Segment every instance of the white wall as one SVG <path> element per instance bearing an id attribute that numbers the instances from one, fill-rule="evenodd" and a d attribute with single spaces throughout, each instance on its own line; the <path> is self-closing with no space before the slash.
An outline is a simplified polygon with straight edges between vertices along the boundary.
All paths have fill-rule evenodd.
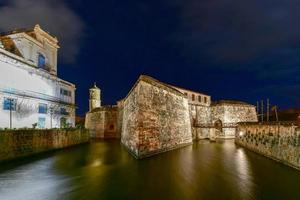
<path id="1" fill-rule="evenodd" d="M 58 109 L 63 106 L 56 101 L 62 101 L 69 104 L 75 104 L 75 86 L 71 84 L 68 84 L 54 76 L 41 69 L 38 69 L 28 65 L 21 59 L 2 49 L 0 49 L 0 127 L 2 128 L 9 127 L 9 111 L 3 110 L 3 105 L 4 97 L 16 98 L 18 103 L 22 102 L 22 104 L 29 106 L 31 111 L 24 115 L 13 111 L 13 127 L 17 128 L 24 127 L 32 127 L 32 123 L 37 123 L 39 117 L 44 116 L 46 119 L 46 128 L 50 128 L 50 114 L 38 114 L 38 103 L 46 103 L 48 106 L 48 111 L 50 106 L 54 106 Z M 75 109 L 68 106 L 66 106 L 66 110 L 71 114 L 66 117 L 68 122 L 74 125 L 75 123 Z M 64 88 L 70 90 L 72 93 L 72 97 L 64 96 L 60 94 L 60 88 Z M 59 120 L 62 116 L 56 115 L 57 119 L 53 119 L 53 127 L 60 127 Z M 42 99 L 32 98 L 25 98 L 22 95 L 34 96 Z M 23 94 L 17 96 L 13 94 Z"/>

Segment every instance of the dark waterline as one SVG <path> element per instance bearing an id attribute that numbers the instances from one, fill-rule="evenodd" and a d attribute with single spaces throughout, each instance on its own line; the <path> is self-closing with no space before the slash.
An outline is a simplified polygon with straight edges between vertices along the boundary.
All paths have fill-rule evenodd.
<path id="1" fill-rule="evenodd" d="M 66 199 L 156 199 L 254 199 L 300 199 L 300 171 L 298 171 L 239 147 L 235 145 L 233 141 L 226 141 L 214 143 L 203 141 L 187 147 L 142 160 L 136 160 L 116 141 L 102 141 L 63 150 L 17 162 L 0 165 L 0 200 L 20 200 L 35 199 L 39 200 Z"/>

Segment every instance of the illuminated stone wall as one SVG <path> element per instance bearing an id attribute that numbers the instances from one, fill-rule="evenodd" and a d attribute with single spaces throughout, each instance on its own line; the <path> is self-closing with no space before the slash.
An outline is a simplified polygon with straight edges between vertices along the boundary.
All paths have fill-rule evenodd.
<path id="1" fill-rule="evenodd" d="M 118 112 L 117 127 L 117 131 L 119 135 L 119 138 L 122 132 L 123 119 L 124 111 L 124 102 L 125 101 L 121 100 L 117 102 Z"/>
<path id="2" fill-rule="evenodd" d="M 257 116 L 255 108 L 255 106 L 249 104 L 229 103 L 220 103 L 213 106 L 212 107 L 212 122 L 214 122 L 220 119 L 224 124 L 232 123 L 245 122 L 257 122 Z"/>
<path id="3" fill-rule="evenodd" d="M 188 101 L 184 94 L 147 76 L 141 76 L 127 97 L 124 101 L 123 119 L 123 123 L 121 141 L 135 157 L 139 158 L 146 157 L 151 155 L 187 145 L 192 143 L 192 137 L 190 119 L 189 114 Z"/>
<path id="4" fill-rule="evenodd" d="M 241 102 L 233 101 L 223 101 L 219 102 L 218 102 L 211 107 L 211 119 L 212 125 L 216 125 L 215 124 L 219 119 L 222 123 L 222 133 L 217 137 L 220 138 L 234 138 L 235 136 L 235 128 L 239 122 L 257 122 L 257 116 L 255 108 L 255 106 Z"/>
<path id="5" fill-rule="evenodd" d="M 193 139 L 202 139 L 214 137 L 219 138 L 235 138 L 235 130 L 238 122 L 257 122 L 257 117 L 256 113 L 255 106 L 243 102 L 233 101 L 228 101 L 222 100 L 224 101 L 217 102 L 210 106 L 211 107 L 205 106 L 200 106 L 190 105 L 190 115 L 193 127 L 192 129 L 193 133 Z M 216 124 L 217 122 L 221 122 L 222 128 L 218 131 Z"/>
<path id="6" fill-rule="evenodd" d="M 278 161 L 296 168 L 300 169 L 300 129 L 298 125 L 294 125 L 291 123 L 278 123 L 280 124 L 272 123 L 265 124 L 251 123 L 239 123 L 236 133 L 236 138 L 235 140 L 237 144 L 263 155 Z"/>
<path id="7" fill-rule="evenodd" d="M 97 108 L 86 114 L 85 126 L 90 132 L 90 136 L 93 138 L 119 138 L 120 136 L 120 132 L 118 126 L 119 126 L 118 121 L 119 114 L 117 106 L 103 106 L 99 108 Z"/>
<path id="8" fill-rule="evenodd" d="M 210 134 L 211 118 L 211 108 L 208 106 L 202 106 L 190 104 L 189 106 L 191 122 L 192 124 L 192 130 L 193 138 L 194 140 L 201 139 L 209 138 Z"/>
<path id="9" fill-rule="evenodd" d="M 0 162 L 17 158 L 31 155 L 52 150 L 59 149 L 79 144 L 89 142 L 89 134 L 87 130 L 83 129 L 66 129 L 32 130 L 18 130 L 0 131 Z"/>

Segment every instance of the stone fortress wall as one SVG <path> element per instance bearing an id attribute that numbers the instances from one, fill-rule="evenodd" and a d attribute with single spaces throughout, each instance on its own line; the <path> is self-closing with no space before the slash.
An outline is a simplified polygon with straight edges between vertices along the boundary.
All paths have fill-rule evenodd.
<path id="1" fill-rule="evenodd" d="M 121 139 L 122 144 L 124 144 L 135 157 L 140 158 L 145 157 L 172 149 L 187 145 L 192 143 L 192 137 L 188 106 L 188 101 L 184 94 L 149 77 L 141 76 L 132 90 L 124 101 L 124 106 L 123 125 Z"/>
<path id="2" fill-rule="evenodd" d="M 234 138 L 235 136 L 235 131 L 236 127 L 239 122 L 256 122 L 258 121 L 255 106 L 243 102 L 237 101 L 229 101 L 223 100 L 214 103 L 211 108 L 211 116 L 212 116 L 211 120 L 212 124 L 216 127 L 218 122 L 221 123 L 222 129 L 221 129 L 218 137 L 221 138 Z"/>
<path id="3" fill-rule="evenodd" d="M 235 101 L 221 100 L 213 103 L 209 106 L 197 105 L 190 104 L 190 115 L 192 123 L 193 139 L 197 140 L 199 139 L 214 138 L 233 139 L 235 136 L 235 131 L 236 127 L 239 122 L 257 122 L 257 117 L 256 113 L 255 106 L 239 101 Z"/>
<path id="4" fill-rule="evenodd" d="M 120 131 L 118 127 L 118 121 L 119 115 L 117 106 L 103 106 L 99 108 L 97 108 L 86 114 L 85 126 L 90 128 L 89 129 L 91 138 L 120 138 Z"/>
<path id="5" fill-rule="evenodd" d="M 300 131 L 299 124 L 287 123 L 281 122 L 279 123 L 240 123 L 236 131 L 236 135 L 235 142 L 239 145 L 258 153 L 265 156 L 295 168 L 300 169 Z"/>
<path id="6" fill-rule="evenodd" d="M 167 84 L 148 76 L 142 75 L 140 77 L 127 96 L 127 97 L 119 101 L 116 106 L 100 106 L 98 109 L 93 107 L 95 101 L 90 101 L 90 106 L 91 110 L 86 114 L 86 126 L 90 131 L 92 137 L 99 138 L 109 138 L 106 132 L 112 127 L 116 127 L 109 137 L 121 138 L 121 142 L 138 158 L 143 157 L 189 144 L 194 140 L 203 139 L 230 138 L 234 138 L 235 134 L 235 130 L 238 122 L 257 122 L 255 106 L 243 102 L 235 101 L 221 101 L 212 103 L 210 96 L 201 93 L 195 92 Z M 90 91 L 91 99 L 101 102 L 99 93 L 100 89 L 94 86 Z M 97 98 L 93 94 L 98 94 Z"/>

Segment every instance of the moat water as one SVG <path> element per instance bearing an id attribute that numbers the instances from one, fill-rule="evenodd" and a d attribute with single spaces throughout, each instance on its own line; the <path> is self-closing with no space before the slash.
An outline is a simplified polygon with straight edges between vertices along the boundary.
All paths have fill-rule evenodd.
<path id="1" fill-rule="evenodd" d="M 177 199 L 181 200 L 188 199 L 253 199 L 300 199 L 300 172 L 235 145 L 233 141 L 226 141 L 214 143 L 207 141 L 201 141 L 190 146 L 142 160 L 136 160 L 116 141 L 100 141 L 33 157 L 0 165 L 0 200 L 21 200 L 84 199 L 88 200 L 99 199 L 152 199 L 156 200 L 163 199 Z"/>

